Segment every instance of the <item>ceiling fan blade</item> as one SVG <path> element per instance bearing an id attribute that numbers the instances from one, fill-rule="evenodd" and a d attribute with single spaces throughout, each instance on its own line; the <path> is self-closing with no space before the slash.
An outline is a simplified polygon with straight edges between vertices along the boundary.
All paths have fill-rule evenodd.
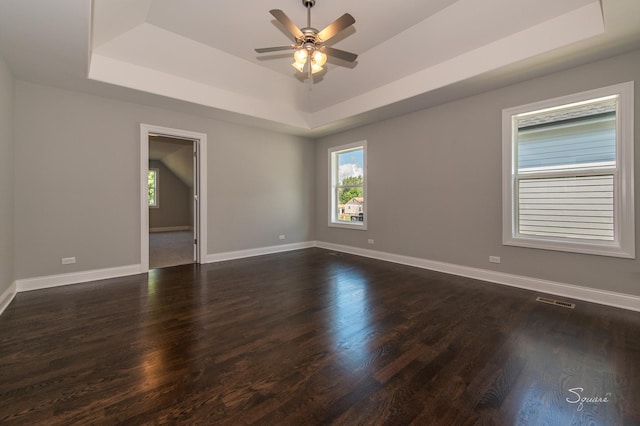
<path id="1" fill-rule="evenodd" d="M 318 33 L 318 38 L 323 41 L 327 41 L 341 31 L 347 28 L 355 23 L 355 19 L 348 13 L 346 13 Z"/>
<path id="2" fill-rule="evenodd" d="M 290 34 L 294 36 L 296 39 L 304 37 L 304 35 L 302 32 L 291 20 L 282 10 L 274 9 L 269 11 L 287 30 Z"/>
<path id="3" fill-rule="evenodd" d="M 289 50 L 293 49 L 294 47 L 290 45 L 291 46 L 283 46 L 264 48 L 257 48 L 254 50 L 258 53 L 264 53 L 280 51 Z"/>
<path id="4" fill-rule="evenodd" d="M 349 62 L 353 62 L 357 59 L 358 55 L 353 53 L 330 47 L 325 46 L 321 49 L 329 56 L 341 59 Z"/>

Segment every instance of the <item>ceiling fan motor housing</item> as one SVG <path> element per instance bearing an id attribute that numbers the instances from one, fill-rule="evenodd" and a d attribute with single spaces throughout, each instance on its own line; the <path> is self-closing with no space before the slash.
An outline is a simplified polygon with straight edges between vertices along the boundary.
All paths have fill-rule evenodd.
<path id="1" fill-rule="evenodd" d="M 302 45 L 307 48 L 311 45 L 314 45 L 319 42 L 318 37 L 317 39 L 318 30 L 314 28 L 306 27 L 308 28 L 302 28 L 303 36 L 297 41 Z"/>

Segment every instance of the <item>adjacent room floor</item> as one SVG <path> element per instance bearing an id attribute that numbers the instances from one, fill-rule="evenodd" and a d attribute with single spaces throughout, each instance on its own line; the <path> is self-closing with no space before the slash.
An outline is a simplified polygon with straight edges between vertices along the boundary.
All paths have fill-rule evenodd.
<path id="1" fill-rule="evenodd" d="M 149 268 L 153 269 L 194 263 L 194 258 L 193 231 L 174 231 L 172 232 L 154 232 L 149 234 Z"/>
<path id="2" fill-rule="evenodd" d="M 189 265 L 153 270 L 147 274 L 18 294 L 0 319 L 0 421 L 4 424 L 260 424 L 303 425 L 321 424 L 512 425 L 634 425 L 640 423 L 640 313 L 578 301 L 573 309 L 538 303 L 534 292 L 314 248 L 207 265 Z"/>

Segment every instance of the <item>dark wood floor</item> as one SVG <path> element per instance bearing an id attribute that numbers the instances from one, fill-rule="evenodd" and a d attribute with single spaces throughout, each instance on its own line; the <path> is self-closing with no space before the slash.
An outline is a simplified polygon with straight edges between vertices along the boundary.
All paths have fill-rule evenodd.
<path id="1" fill-rule="evenodd" d="M 578 301 L 575 310 L 537 303 L 533 292 L 322 250 L 305 250 L 208 265 L 187 265 L 154 271 L 150 274 L 19 294 L 0 318 L 0 422 L 4 424 L 247 424 L 310 425 L 314 424 L 519 425 L 636 425 L 640 423 L 640 314 Z M 570 403 L 579 397 L 602 398 L 601 402 Z"/>

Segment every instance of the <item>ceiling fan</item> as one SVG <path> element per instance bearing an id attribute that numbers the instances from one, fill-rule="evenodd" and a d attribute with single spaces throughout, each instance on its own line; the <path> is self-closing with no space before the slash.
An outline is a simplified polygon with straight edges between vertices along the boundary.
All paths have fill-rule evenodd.
<path id="1" fill-rule="evenodd" d="M 357 58 L 356 54 L 333 48 L 324 44 L 327 41 L 356 22 L 350 14 L 346 13 L 325 28 L 319 31 L 311 26 L 311 9 L 315 4 L 315 0 L 301 0 L 307 11 L 307 26 L 299 29 L 282 10 L 274 9 L 269 11 L 285 28 L 295 39 L 295 44 L 284 46 L 254 49 L 258 53 L 264 53 L 295 49 L 293 67 L 303 73 L 306 67 L 309 79 L 314 74 L 322 70 L 328 55 L 353 63 Z"/>

